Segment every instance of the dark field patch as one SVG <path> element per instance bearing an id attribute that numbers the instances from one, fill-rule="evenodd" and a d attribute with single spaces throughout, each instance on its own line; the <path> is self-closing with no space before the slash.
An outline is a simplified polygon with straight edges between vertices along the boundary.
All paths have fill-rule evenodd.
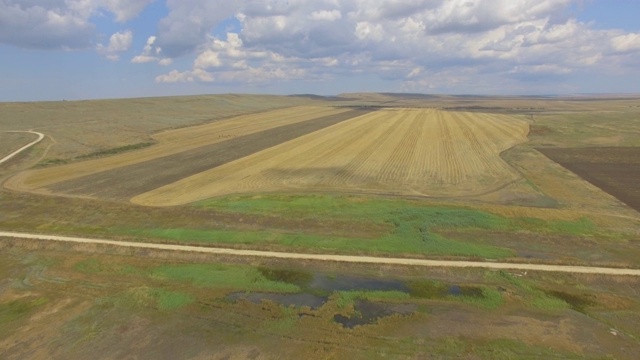
<path id="1" fill-rule="evenodd" d="M 143 193 L 224 164 L 241 158 L 304 135 L 370 112 L 370 110 L 352 110 L 346 112 L 282 126 L 251 134 L 144 162 L 108 170 L 55 184 L 48 188 L 54 192 L 78 195 L 87 195 L 105 199 L 126 200 L 136 195 Z"/>
<path id="2" fill-rule="evenodd" d="M 590 147 L 588 148 L 537 148 L 541 153 L 596 186 L 638 211 L 640 211 L 640 147 Z"/>

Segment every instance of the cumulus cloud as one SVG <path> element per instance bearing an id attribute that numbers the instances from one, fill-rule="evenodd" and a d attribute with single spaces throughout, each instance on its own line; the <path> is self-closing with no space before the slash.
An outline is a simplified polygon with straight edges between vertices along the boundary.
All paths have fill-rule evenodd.
<path id="1" fill-rule="evenodd" d="M 302 79 L 321 80 L 360 74 L 375 74 L 382 79 L 401 84 L 403 89 L 427 90 L 439 87 L 443 89 L 475 79 L 486 79 L 486 89 L 491 89 L 490 78 L 525 82 L 535 78 L 566 77 L 574 73 L 597 68 L 601 71 L 635 66 L 634 54 L 640 53 L 640 35 L 617 30 L 595 29 L 590 24 L 581 22 L 571 15 L 570 6 L 579 0 L 278 0 L 268 2 L 253 0 L 231 2 L 195 0 L 167 0 L 170 14 L 160 22 L 156 40 L 151 49 L 144 51 L 134 62 L 154 61 L 190 55 L 194 59 L 189 69 L 174 70 L 157 78 L 159 82 L 197 81 L 218 83 L 234 81 L 248 83 Z M 223 36 L 213 36 L 212 30 L 232 16 L 240 23 L 240 29 Z"/>
<path id="2" fill-rule="evenodd" d="M 0 42 L 27 48 L 59 49 L 70 48 L 83 48 L 89 46 L 92 38 L 94 27 L 88 20 L 89 12 L 77 3 L 70 2 L 69 7 L 61 1 L 32 1 L 26 2 L 15 0 L 0 1 Z"/>
<path id="3" fill-rule="evenodd" d="M 125 22 L 135 18 L 144 8 L 156 0 L 101 0 L 98 4 L 103 6 L 115 15 L 117 22 Z"/>
<path id="4" fill-rule="evenodd" d="M 49 49 L 84 49 L 92 47 L 96 36 L 96 27 L 92 22 L 92 17 L 104 11 L 115 15 L 117 21 L 123 22 L 131 19 L 138 15 L 146 6 L 155 0 L 27 0 L 0 0 L 0 42 L 24 48 Z"/>
<path id="5" fill-rule="evenodd" d="M 158 25 L 158 37 L 157 46 L 162 49 L 163 54 L 167 57 L 175 57 L 184 55 L 193 51 L 200 45 L 206 42 L 208 34 L 217 24 L 235 14 L 246 1 L 217 1 L 195 0 L 166 0 L 166 4 L 170 11 L 167 17 L 161 19 Z"/>
<path id="6" fill-rule="evenodd" d="M 99 44 L 96 49 L 100 54 L 106 57 L 110 60 L 115 61 L 119 60 L 119 53 L 126 51 L 131 47 L 133 40 L 133 34 L 129 29 L 128 31 L 115 33 L 111 36 L 107 45 Z"/>
<path id="7" fill-rule="evenodd" d="M 156 36 L 150 36 L 147 40 L 145 45 L 141 54 L 136 56 L 131 59 L 131 62 L 139 64 L 156 62 L 159 64 L 164 66 L 172 64 L 172 59 L 168 58 L 163 58 L 158 55 L 161 53 L 161 48 L 157 47 L 153 47 L 156 41 Z"/>

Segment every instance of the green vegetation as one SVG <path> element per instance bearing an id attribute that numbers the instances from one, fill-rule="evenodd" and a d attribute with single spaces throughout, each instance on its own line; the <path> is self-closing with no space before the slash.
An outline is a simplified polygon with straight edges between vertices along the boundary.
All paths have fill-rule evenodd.
<path id="1" fill-rule="evenodd" d="M 366 300 L 370 301 L 381 300 L 407 300 L 411 297 L 408 293 L 400 291 L 364 291 L 356 290 L 354 291 L 340 291 L 336 292 L 337 296 L 336 301 L 338 308 L 344 308 L 351 304 L 356 300 Z"/>
<path id="2" fill-rule="evenodd" d="M 33 310 L 38 307 L 46 303 L 47 303 L 47 299 L 43 297 L 35 298 L 20 299 L 16 300 L 6 303 L 0 303 L 0 324 L 0 328 L 11 322 L 19 319 L 29 314 Z"/>
<path id="3" fill-rule="evenodd" d="M 178 309 L 191 303 L 195 300 L 191 295 L 179 292 L 174 292 L 159 288 L 151 289 L 151 295 L 155 300 L 159 309 L 165 311 L 173 310 Z"/>
<path id="4" fill-rule="evenodd" d="M 157 238 L 183 242 L 227 244 L 274 245 L 303 249 L 320 250 L 341 253 L 406 254 L 445 255 L 491 258 L 503 258 L 515 255 L 510 249 L 487 245 L 477 241 L 465 241 L 449 238 L 440 233 L 447 231 L 478 233 L 495 231 L 508 232 L 524 231 L 528 232 L 573 235 L 590 235 L 600 231 L 587 217 L 574 221 L 549 221 L 532 218 L 508 218 L 469 208 L 426 204 L 415 201 L 348 196 L 312 195 L 261 195 L 263 196 L 229 197 L 198 202 L 197 207 L 237 214 L 268 215 L 283 218 L 301 218 L 319 222 L 339 221 L 344 223 L 384 225 L 392 229 L 390 233 L 382 233 L 373 239 L 339 237 L 304 233 L 292 233 L 269 229 L 248 231 L 232 230 L 172 228 L 135 229 L 126 228 L 114 229 L 118 234 Z"/>
<path id="5" fill-rule="evenodd" d="M 440 281 L 426 280 L 415 280 L 407 282 L 411 297 L 429 299 L 441 299 L 459 301 L 487 309 L 495 309 L 499 307 L 503 304 L 503 299 L 501 293 L 497 290 L 486 287 L 462 285 L 463 286 L 453 286 Z"/>
<path id="6" fill-rule="evenodd" d="M 186 265 L 166 265 L 155 268 L 151 271 L 151 276 L 161 280 L 171 280 L 181 282 L 188 282 L 199 287 L 206 287 L 227 288 L 244 291 L 294 292 L 300 291 L 299 287 L 295 285 L 282 282 L 269 280 L 265 277 L 255 268 L 247 266 L 236 266 L 213 264 L 190 264 Z"/>
<path id="7" fill-rule="evenodd" d="M 197 243 L 226 244 L 276 245 L 294 248 L 299 250 L 326 251 L 341 253 L 405 254 L 409 253 L 418 254 L 474 256 L 493 258 L 501 258 L 510 256 L 514 253 L 507 249 L 477 244 L 467 243 L 451 240 L 436 234 L 431 234 L 420 237 L 415 235 L 416 231 L 409 226 L 403 226 L 395 234 L 383 236 L 377 239 L 359 239 L 302 234 L 295 234 L 267 231 L 215 230 L 170 229 L 134 229 L 118 231 L 118 234 L 164 239 L 182 242 Z"/>
<path id="8" fill-rule="evenodd" d="M 107 308 L 119 307 L 133 309 L 157 309 L 161 311 L 171 311 L 179 309 L 190 304 L 194 301 L 194 297 L 188 293 L 175 291 L 157 287 L 140 286 L 131 288 L 119 293 L 107 296 L 98 300 L 98 305 Z"/>
<path id="9" fill-rule="evenodd" d="M 271 281 L 283 282 L 296 285 L 302 288 L 306 288 L 313 279 L 313 275 L 309 272 L 299 270 L 289 269 L 275 269 L 264 267 L 258 267 L 258 271 L 266 278 Z"/>
<path id="10" fill-rule="evenodd" d="M 507 218 L 483 211 L 465 207 L 427 204 L 423 202 L 399 199 L 384 199 L 356 196 L 310 195 L 296 195 L 276 194 L 274 195 L 246 196 L 235 196 L 211 199 L 197 203 L 196 206 L 232 213 L 242 213 L 262 215 L 272 215 L 323 220 L 338 220 L 364 223 L 391 224 L 399 231 L 403 231 L 402 226 L 414 226 L 427 237 L 436 238 L 437 230 L 476 231 L 528 231 L 542 233 L 581 235 L 591 235 L 599 230 L 587 217 L 574 221 L 551 221 L 532 218 Z"/>
<path id="11" fill-rule="evenodd" d="M 563 299 L 552 295 L 538 288 L 530 281 L 522 277 L 515 276 L 505 271 L 501 271 L 497 272 L 486 272 L 486 279 L 497 281 L 502 281 L 510 284 L 515 291 L 524 298 L 527 299 L 527 303 L 532 307 L 542 310 L 553 311 L 567 309 L 571 306 Z"/>

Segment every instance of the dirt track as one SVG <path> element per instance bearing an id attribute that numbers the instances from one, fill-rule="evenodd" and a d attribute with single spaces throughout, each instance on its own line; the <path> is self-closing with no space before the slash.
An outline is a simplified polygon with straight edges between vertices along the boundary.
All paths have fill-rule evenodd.
<path id="1" fill-rule="evenodd" d="M 33 131 L 9 131 L 12 132 L 17 132 L 32 133 L 38 135 L 38 138 L 30 143 L 25 145 L 17 150 L 6 156 L 1 159 L 0 160 L 0 164 L 1 164 L 11 159 L 18 154 L 36 144 L 41 141 L 44 137 L 45 135 L 41 133 Z"/>
<path id="2" fill-rule="evenodd" d="M 165 244 L 132 242 L 60 236 L 10 232 L 0 231 L 0 237 L 54 241 L 60 242 L 103 245 L 162 250 L 216 254 L 239 256 L 259 257 L 340 262 L 420 266 L 425 267 L 443 267 L 501 269 L 533 271 L 576 273 L 610 275 L 619 275 L 640 276 L 640 269 L 611 268 L 582 266 L 511 263 L 462 261 L 372 257 L 368 256 L 355 256 L 324 254 L 310 254 L 231 249 Z"/>

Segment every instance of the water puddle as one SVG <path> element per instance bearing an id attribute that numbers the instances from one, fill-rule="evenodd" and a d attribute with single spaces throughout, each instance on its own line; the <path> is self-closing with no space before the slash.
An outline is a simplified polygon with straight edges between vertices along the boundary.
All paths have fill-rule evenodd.
<path id="1" fill-rule="evenodd" d="M 271 301 L 287 307 L 294 307 L 298 308 L 307 307 L 313 310 L 321 308 L 335 292 L 363 292 L 364 297 L 369 292 L 380 292 L 391 291 L 405 293 L 416 299 L 440 299 L 450 297 L 467 297 L 480 298 L 484 297 L 482 287 L 462 285 L 454 285 L 426 279 L 422 280 L 404 280 L 342 275 L 332 275 L 317 273 L 311 273 L 303 270 L 259 268 L 260 273 L 267 279 L 296 285 L 302 289 L 301 293 L 285 294 L 262 292 L 239 292 L 228 295 L 227 300 L 235 301 L 243 300 L 258 304 L 264 301 Z M 353 299 L 354 314 L 350 316 L 336 314 L 333 320 L 347 328 L 375 323 L 378 319 L 394 315 L 407 315 L 417 311 L 419 305 L 408 303 L 404 303 L 377 301 L 363 297 Z"/>
<path id="2" fill-rule="evenodd" d="M 310 288 L 327 292 L 342 291 L 392 291 L 409 292 L 409 288 L 403 281 L 391 279 L 381 279 L 360 277 L 344 276 L 330 276 L 318 274 L 313 277 L 313 279 L 309 285 Z"/>
<path id="3" fill-rule="evenodd" d="M 308 307 L 314 310 L 319 308 L 326 303 L 328 297 L 322 297 L 307 293 L 286 294 L 282 294 L 262 292 L 243 292 L 241 293 L 233 293 L 227 296 L 228 300 L 236 301 L 241 299 L 253 303 L 258 304 L 263 301 L 272 301 L 287 307 L 291 306 L 300 307 Z"/>

